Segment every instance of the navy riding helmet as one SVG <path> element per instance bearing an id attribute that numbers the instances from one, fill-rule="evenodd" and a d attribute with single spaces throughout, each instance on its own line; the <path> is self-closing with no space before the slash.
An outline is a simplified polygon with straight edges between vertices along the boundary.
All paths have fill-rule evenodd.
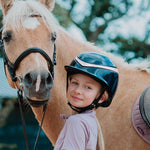
<path id="1" fill-rule="evenodd" d="M 103 89 L 105 89 L 108 93 L 108 99 L 103 102 L 104 103 L 99 104 L 97 99 L 94 103 L 95 107 L 99 107 L 100 106 L 104 107 L 108 107 L 111 103 L 117 88 L 118 80 L 118 70 L 115 64 L 107 57 L 98 53 L 90 52 L 84 52 L 76 57 L 71 63 L 69 66 L 65 66 L 65 68 L 67 72 L 67 89 L 68 87 L 68 78 L 69 76 L 74 74 L 79 73 L 85 74 L 91 77 L 102 85 Z M 104 92 L 100 95 L 102 96 L 102 95 Z"/>

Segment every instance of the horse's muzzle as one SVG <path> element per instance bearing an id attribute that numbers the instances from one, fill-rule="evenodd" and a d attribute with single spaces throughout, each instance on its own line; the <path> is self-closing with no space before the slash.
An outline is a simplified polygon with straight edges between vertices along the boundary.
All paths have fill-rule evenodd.
<path id="1" fill-rule="evenodd" d="M 24 77 L 23 80 L 23 86 L 24 94 L 27 99 L 32 106 L 37 106 L 35 107 L 43 105 L 49 100 L 51 89 L 53 85 L 53 79 L 51 74 L 47 71 L 42 71 L 41 73 L 37 73 L 32 71 L 32 72 L 27 73 Z"/>

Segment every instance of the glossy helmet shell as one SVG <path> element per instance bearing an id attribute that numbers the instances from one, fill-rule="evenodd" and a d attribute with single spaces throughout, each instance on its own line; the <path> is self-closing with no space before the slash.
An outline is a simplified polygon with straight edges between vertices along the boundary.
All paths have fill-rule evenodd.
<path id="1" fill-rule="evenodd" d="M 67 89 L 68 87 L 68 77 L 71 75 L 78 73 L 84 74 L 89 76 L 101 84 L 107 91 L 109 95 L 107 100 L 100 104 L 99 106 L 106 107 L 108 107 L 111 103 L 116 91 L 118 83 L 118 70 L 115 64 L 107 57 L 98 53 L 90 52 L 84 52 L 76 57 L 71 63 L 69 66 L 65 66 L 65 70 L 67 71 Z"/>

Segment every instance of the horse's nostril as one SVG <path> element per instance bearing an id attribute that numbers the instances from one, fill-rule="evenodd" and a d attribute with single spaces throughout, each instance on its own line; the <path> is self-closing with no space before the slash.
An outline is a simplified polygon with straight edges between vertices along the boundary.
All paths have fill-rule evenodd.
<path id="1" fill-rule="evenodd" d="M 24 82 L 25 82 L 27 86 L 31 86 L 32 84 L 32 77 L 30 73 L 27 73 L 24 78 Z"/>
<path id="2" fill-rule="evenodd" d="M 49 73 L 46 80 L 48 85 L 50 82 L 51 84 L 51 75 Z"/>
<path id="3" fill-rule="evenodd" d="M 52 77 L 50 73 L 49 72 L 46 80 L 47 85 L 52 86 L 53 82 L 53 81 Z"/>

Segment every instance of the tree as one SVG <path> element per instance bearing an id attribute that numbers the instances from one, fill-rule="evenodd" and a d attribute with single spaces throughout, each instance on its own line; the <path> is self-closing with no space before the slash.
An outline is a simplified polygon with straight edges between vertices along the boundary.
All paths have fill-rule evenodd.
<path id="1" fill-rule="evenodd" d="M 82 30 L 85 36 L 88 41 L 94 42 L 98 45 L 105 47 L 106 44 L 115 45 L 115 47 L 112 46 L 111 48 L 107 49 L 109 51 L 114 53 L 118 53 L 124 57 L 125 57 L 128 62 L 129 62 L 133 59 L 138 58 L 145 58 L 149 55 L 150 41 L 149 42 L 150 36 L 149 37 L 150 27 L 150 18 L 147 24 L 147 28 L 145 32 L 145 37 L 144 39 L 140 39 L 140 38 L 133 35 L 127 38 L 126 38 L 122 35 L 118 34 L 111 38 L 108 34 L 107 36 L 107 31 L 111 24 L 125 17 L 131 18 L 135 16 L 136 15 L 141 15 L 148 10 L 150 6 L 150 2 L 147 0 L 141 0 L 141 4 L 139 6 L 138 11 L 134 12 L 131 16 L 130 11 L 135 8 L 134 7 L 135 3 L 131 0 L 87 0 L 85 4 L 84 2 L 85 7 L 79 10 L 78 11 L 79 4 L 82 1 L 76 0 L 69 0 L 71 1 L 63 0 L 59 0 L 58 4 L 60 5 L 55 8 L 54 15 L 56 12 L 56 17 L 60 17 L 57 13 L 61 10 L 62 8 L 65 13 L 64 19 L 68 24 L 68 26 L 72 24 L 74 24 Z M 64 2 L 69 7 L 62 7 Z M 61 14 L 61 21 L 63 21 L 62 16 L 62 12 Z M 61 22 L 62 26 L 64 23 Z M 66 23 L 65 25 L 67 28 Z M 59 9 L 56 8 L 59 7 Z"/>

